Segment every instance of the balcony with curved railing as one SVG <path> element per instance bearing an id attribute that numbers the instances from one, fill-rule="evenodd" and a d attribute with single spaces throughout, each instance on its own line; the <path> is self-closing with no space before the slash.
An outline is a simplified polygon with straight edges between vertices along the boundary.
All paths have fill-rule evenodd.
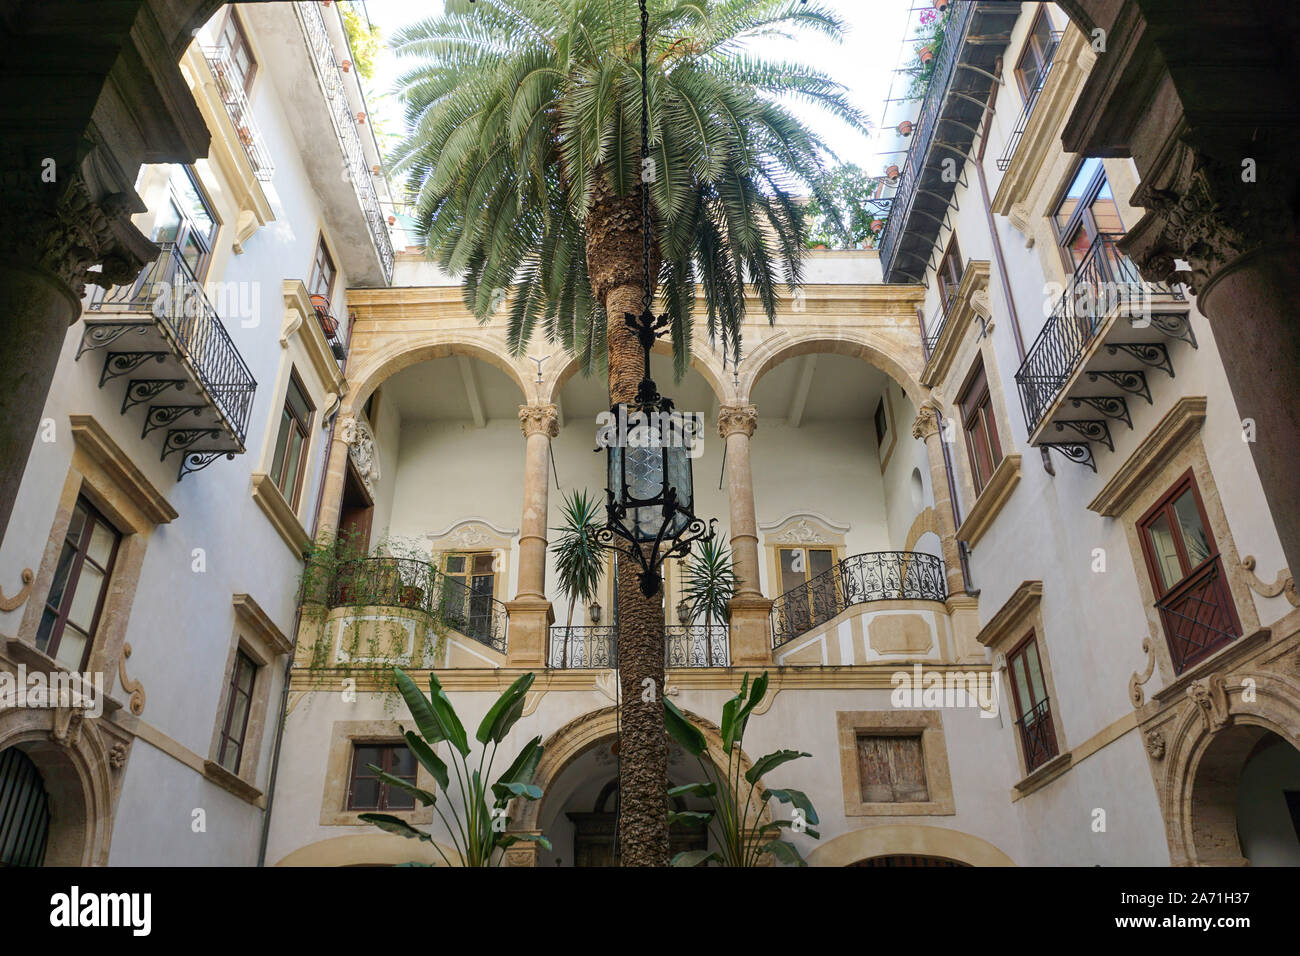
<path id="1" fill-rule="evenodd" d="M 919 552 L 893 551 L 864 553 L 846 558 L 821 574 L 786 592 L 776 599 L 770 613 L 773 648 L 778 648 L 835 618 L 853 606 L 892 600 L 914 600 L 942 602 L 948 597 L 942 561 L 936 556 Z"/>
<path id="2" fill-rule="evenodd" d="M 546 667 L 553 669 L 610 669 L 617 667 L 617 627 L 613 625 L 585 626 L 554 625 L 551 629 Z M 665 668 L 729 667 L 729 628 L 724 624 L 693 624 L 682 626 L 666 626 L 665 631 Z"/>
<path id="3" fill-rule="evenodd" d="M 358 607 L 400 608 L 421 611 L 452 631 L 504 654 L 507 648 L 508 611 L 502 602 L 443 573 L 424 560 L 392 557 L 370 557 L 340 563 L 331 576 L 327 597 L 329 608 Z"/>

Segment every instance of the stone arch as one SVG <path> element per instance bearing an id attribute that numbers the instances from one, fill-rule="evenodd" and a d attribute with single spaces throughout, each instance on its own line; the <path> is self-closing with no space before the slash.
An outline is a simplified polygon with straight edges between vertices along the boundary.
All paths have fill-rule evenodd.
<path id="1" fill-rule="evenodd" d="M 1222 683 L 1222 697 L 1216 689 L 1215 674 L 1200 685 L 1209 693 L 1204 707 L 1189 699 L 1179 715 L 1166 729 L 1147 732 L 1148 754 L 1157 746 L 1154 734 L 1167 734 L 1162 794 L 1162 806 L 1173 865 L 1239 865 L 1244 863 L 1236 825 L 1236 794 L 1240 774 L 1256 743 L 1270 732 L 1300 751 L 1300 683 L 1276 674 L 1256 673 L 1235 675 Z M 1253 681 L 1254 701 L 1244 701 L 1241 694 L 1248 680 Z"/>
<path id="2" fill-rule="evenodd" d="M 889 824 L 856 829 L 821 844 L 807 857 L 810 866 L 843 867 L 875 857 L 901 855 L 935 857 L 975 866 L 1015 866 L 1014 861 L 995 845 L 979 837 L 955 829 L 911 824 Z"/>
<path id="3" fill-rule="evenodd" d="M 321 867 L 366 866 L 392 866 L 413 861 L 441 866 L 445 865 L 433 847 L 423 842 L 381 832 L 371 832 L 346 835 L 322 840 L 297 848 L 282 858 L 274 865 L 280 867 L 304 866 Z M 456 850 L 439 841 L 438 846 L 449 859 L 456 859 Z"/>
<path id="4" fill-rule="evenodd" d="M 538 388 L 508 356 L 505 345 L 488 339 L 447 333 L 436 333 L 419 339 L 393 342 L 366 356 L 358 368 L 349 370 L 349 378 L 352 384 L 344 403 L 344 414 L 361 407 L 369 396 L 386 380 L 406 368 L 428 361 L 459 355 L 480 360 L 504 372 L 519 389 L 524 403 L 533 402 Z"/>
<path id="5" fill-rule="evenodd" d="M 534 801 L 515 801 L 513 816 L 517 816 L 517 822 L 512 824 L 511 829 L 524 832 L 537 831 L 543 818 L 542 811 L 553 786 L 575 761 L 600 743 L 617 736 L 617 706 L 610 706 L 574 718 L 544 741 L 544 754 L 535 772 L 533 782 L 543 790 L 543 799 Z M 708 751 L 715 763 L 725 763 L 720 730 L 715 724 L 688 711 L 684 714 L 703 732 L 708 742 Z M 752 763 L 742 750 L 741 757 L 742 772 L 747 771 Z"/>
<path id="6" fill-rule="evenodd" d="M 690 367 L 701 375 L 720 405 L 729 401 L 735 390 L 726 384 L 720 360 L 708 350 L 700 350 L 693 347 L 690 359 Z M 565 384 L 580 370 L 581 360 L 577 357 L 561 352 L 564 362 L 554 371 L 544 373 L 542 384 L 536 386 L 542 403 L 555 403 L 560 395 Z M 672 355 L 671 341 L 660 339 L 655 344 L 653 351 L 659 355 Z M 660 383 L 661 391 L 671 395 L 671 385 Z"/>
<path id="7" fill-rule="evenodd" d="M 869 331 L 845 331 L 832 336 L 822 335 L 800 338 L 790 332 L 781 332 L 763 341 L 742 361 L 739 388 L 735 390 L 737 404 L 751 404 L 754 387 L 764 374 L 788 359 L 811 353 L 837 354 L 858 358 L 881 371 L 901 387 L 915 408 L 919 408 L 926 397 L 918 378 L 919 366 L 914 371 L 909 369 L 909 363 L 890 354 L 898 349 L 897 345 L 880 339 Z M 919 360 L 919 347 L 915 357 Z"/>
<path id="8" fill-rule="evenodd" d="M 0 750 L 17 747 L 35 764 L 41 775 L 48 798 L 50 819 L 45 864 L 49 866 L 107 866 L 112 833 L 115 790 L 108 746 L 93 725 L 76 711 L 63 729 L 66 709 L 16 708 L 0 712 Z"/>

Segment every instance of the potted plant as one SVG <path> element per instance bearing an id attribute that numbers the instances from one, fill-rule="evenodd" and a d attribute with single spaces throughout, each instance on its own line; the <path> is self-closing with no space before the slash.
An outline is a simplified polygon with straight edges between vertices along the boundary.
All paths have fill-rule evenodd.
<path id="1" fill-rule="evenodd" d="M 932 0 L 932 6 L 941 13 L 945 12 L 949 6 L 950 0 Z"/>
<path id="2" fill-rule="evenodd" d="M 883 230 L 886 221 L 876 218 L 878 219 L 873 219 L 870 225 L 870 229 L 873 235 L 879 235 Z"/>
<path id="3" fill-rule="evenodd" d="M 716 539 L 706 539 L 698 544 L 698 554 L 693 550 L 686 563 L 684 571 L 683 604 L 687 605 L 689 620 L 703 618 L 705 628 L 706 666 L 712 666 L 713 659 L 711 633 L 712 620 L 724 622 L 729 618 L 729 604 L 738 587 L 738 578 L 735 572 L 731 553 L 725 544 Z"/>
<path id="4" fill-rule="evenodd" d="M 346 73 L 350 71 L 352 64 L 349 59 L 343 59 L 340 64 L 342 71 Z"/>
<path id="5" fill-rule="evenodd" d="M 918 58 L 923 65 L 928 65 L 934 58 L 934 53 L 932 48 L 928 45 L 921 48 L 917 51 Z"/>
<path id="6" fill-rule="evenodd" d="M 897 130 L 900 135 L 906 137 L 912 133 L 913 129 L 913 123 L 909 120 L 904 120 L 898 124 Z"/>
<path id="7" fill-rule="evenodd" d="M 886 171 L 887 178 L 891 181 L 896 181 L 899 177 L 899 167 L 895 164 L 891 164 Z"/>

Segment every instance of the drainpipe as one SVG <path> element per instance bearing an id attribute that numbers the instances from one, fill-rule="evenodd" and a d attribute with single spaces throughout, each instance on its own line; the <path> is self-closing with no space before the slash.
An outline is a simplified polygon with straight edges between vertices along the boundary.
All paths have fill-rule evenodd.
<path id="1" fill-rule="evenodd" d="M 283 682 L 271 768 L 267 791 L 267 804 L 264 813 L 260 836 L 257 866 L 264 867 L 284 730 L 287 717 L 286 710 L 289 694 L 291 674 L 302 615 L 302 603 L 300 598 L 295 609 L 292 636 L 292 645 L 287 657 L 283 675 Z M 313 515 L 310 536 L 313 543 L 317 536 L 325 486 L 328 475 L 328 465 L 339 414 L 342 408 L 342 397 L 347 393 L 346 370 L 351 355 L 353 322 L 349 322 L 348 335 L 349 350 L 341 369 L 343 375 L 342 390 L 339 394 L 339 404 L 330 420 L 324 460 Z"/>
<path id="2" fill-rule="evenodd" d="M 1001 287 L 1014 335 L 1013 337 L 1019 362 L 1022 367 L 1027 356 L 1015 301 L 1010 285 L 1008 272 L 1002 246 L 993 215 L 987 182 L 983 166 L 983 160 L 987 142 L 987 131 L 993 114 L 998 88 L 995 83 L 983 119 L 984 134 L 980 139 L 975 165 L 984 210 L 997 264 Z M 1054 477 L 1055 473 L 1047 448 L 1039 448 L 1045 472 Z M 1002 61 L 999 57 L 994 72 L 1001 75 Z"/>

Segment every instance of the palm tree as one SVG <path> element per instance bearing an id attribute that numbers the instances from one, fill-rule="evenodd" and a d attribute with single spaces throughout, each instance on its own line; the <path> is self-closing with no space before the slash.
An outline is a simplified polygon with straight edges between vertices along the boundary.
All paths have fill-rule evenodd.
<path id="1" fill-rule="evenodd" d="M 561 527 L 553 529 L 559 533 L 559 538 L 551 550 L 556 559 L 556 573 L 561 593 L 570 600 L 560 667 L 565 668 L 575 605 L 580 598 L 585 604 L 595 600 L 604 568 L 604 553 L 596 543 L 595 534 L 599 527 L 600 504 L 584 490 L 575 490 L 565 496 L 561 511 L 563 522 Z"/>
<path id="2" fill-rule="evenodd" d="M 705 539 L 698 543 L 698 553 L 692 553 L 685 562 L 684 573 L 683 598 L 687 603 L 691 621 L 704 618 L 706 645 L 706 666 L 712 666 L 711 624 L 714 619 L 725 623 L 729 618 L 729 603 L 738 588 L 738 579 L 735 573 L 730 549 L 719 539 Z"/>
<path id="3" fill-rule="evenodd" d="M 411 133 L 395 153 L 395 169 L 407 175 L 420 238 L 428 255 L 450 274 L 463 276 L 464 303 L 486 322 L 511 289 L 507 327 L 509 347 L 521 356 L 537 328 L 582 359 L 584 372 L 605 366 L 611 403 L 632 403 L 643 368 L 643 351 L 623 315 L 643 311 L 647 280 L 657 286 L 670 329 L 677 375 L 684 375 L 689 358 L 696 284 L 703 286 L 708 339 L 737 359 L 749 288 L 774 322 L 782 280 L 791 289 L 799 282 L 806 226 L 795 191 L 810 187 L 821 196 L 823 143 L 784 104 L 790 98 L 814 103 L 865 131 L 867 123 L 837 82 L 807 65 L 763 59 L 745 50 L 746 39 L 808 28 L 839 39 L 843 22 L 825 3 L 794 0 L 648 0 L 648 156 L 641 156 L 641 22 L 632 0 L 446 0 L 445 13 L 396 33 L 394 49 L 418 62 L 398 81 Z M 622 552 L 617 563 L 620 692 L 620 836 L 623 865 L 666 865 L 668 856 L 665 790 L 667 750 L 661 705 L 664 666 L 662 597 L 641 595 L 633 557 Z M 644 258 L 641 188 L 650 191 L 650 255 Z"/>

